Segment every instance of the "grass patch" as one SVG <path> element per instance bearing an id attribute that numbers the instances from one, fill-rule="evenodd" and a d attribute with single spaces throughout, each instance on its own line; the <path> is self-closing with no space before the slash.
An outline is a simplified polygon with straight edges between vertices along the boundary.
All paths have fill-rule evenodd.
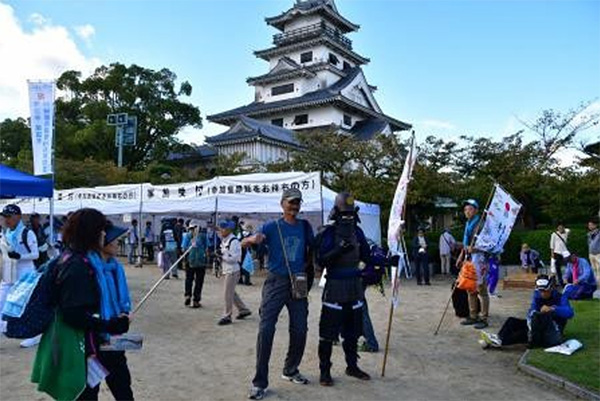
<path id="1" fill-rule="evenodd" d="M 542 349 L 535 349 L 530 352 L 527 359 L 527 363 L 550 373 L 563 377 L 568 380 L 596 392 L 600 392 L 600 299 L 581 301 L 571 301 L 575 314 L 574 318 L 566 325 L 565 334 L 565 339 L 576 339 L 584 345 L 581 349 L 570 356 L 551 353 L 547 353 Z"/>

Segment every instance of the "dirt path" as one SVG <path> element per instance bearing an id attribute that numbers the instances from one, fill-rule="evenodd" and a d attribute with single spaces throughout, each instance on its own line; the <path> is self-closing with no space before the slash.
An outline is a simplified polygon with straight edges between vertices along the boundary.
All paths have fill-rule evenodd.
<path id="1" fill-rule="evenodd" d="M 337 383 L 331 389 L 318 386 L 317 330 L 320 306 L 318 290 L 311 293 L 308 343 L 301 370 L 313 382 L 306 387 L 279 380 L 287 345 L 287 313 L 281 314 L 271 361 L 269 399 L 296 400 L 539 400 L 570 399 L 569 395 L 551 388 L 517 370 L 516 364 L 524 348 L 501 351 L 483 351 L 477 343 L 477 330 L 460 326 L 451 309 L 438 336 L 432 335 L 449 295 L 449 280 L 439 279 L 430 287 L 417 287 L 413 281 L 403 285 L 401 292 L 401 306 L 396 310 L 386 377 L 380 377 L 383 354 L 361 354 L 360 366 L 374 376 L 374 380 L 365 383 L 344 376 L 343 353 L 341 347 L 335 347 L 332 373 Z M 240 295 L 253 310 L 253 314 L 248 320 L 220 328 L 216 324 L 222 309 L 221 282 L 207 274 L 201 310 L 186 309 L 183 305 L 183 279 L 166 281 L 136 318 L 131 330 L 146 334 L 143 352 L 127 354 L 133 378 L 134 394 L 139 400 L 241 400 L 245 398 L 254 371 L 258 310 L 262 277 L 254 277 L 254 287 L 238 287 Z M 37 392 L 29 380 L 30 366 L 36 350 L 18 349 L 18 341 L 1 338 L 0 343 L 0 400 L 43 400 L 48 398 Z M 528 304 L 529 293 L 522 291 L 505 291 L 501 299 L 492 299 L 491 314 L 491 330 L 496 331 L 507 316 L 523 316 Z M 368 296 L 375 330 L 382 347 L 385 339 L 389 302 L 376 292 L 369 292 Z M 133 299 L 137 301 L 159 276 L 158 268 L 153 266 L 142 269 L 127 268 Z M 100 398 L 104 400 L 113 399 L 103 385 Z"/>

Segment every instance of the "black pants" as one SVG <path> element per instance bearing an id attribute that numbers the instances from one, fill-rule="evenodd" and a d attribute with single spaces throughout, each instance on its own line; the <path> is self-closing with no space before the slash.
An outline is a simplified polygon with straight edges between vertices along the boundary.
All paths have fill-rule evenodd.
<path id="1" fill-rule="evenodd" d="M 363 305 L 362 301 L 351 302 L 338 304 L 323 303 L 319 325 L 319 335 L 320 339 L 318 349 L 318 353 L 321 370 L 328 370 L 331 366 L 331 359 L 333 342 L 338 340 L 340 333 L 343 339 L 342 347 L 344 351 L 346 363 L 348 367 L 356 367 L 358 358 L 357 347 L 358 339 L 362 334 L 362 311 Z"/>
<path id="2" fill-rule="evenodd" d="M 503 345 L 523 344 L 528 342 L 528 330 L 527 321 L 523 319 L 513 318 L 515 317 L 509 317 L 502 326 L 499 332 L 498 331 L 498 336 L 501 340 Z"/>
<path id="3" fill-rule="evenodd" d="M 205 267 L 192 268 L 188 266 L 186 270 L 185 289 L 185 297 L 192 297 L 192 286 L 193 288 L 193 302 L 200 302 L 203 285 L 206 271 Z"/>
<path id="4" fill-rule="evenodd" d="M 240 277 L 238 283 L 241 284 L 249 285 L 251 284 L 250 279 L 250 273 L 245 270 L 246 269 L 241 268 L 240 271 Z"/>
<path id="5" fill-rule="evenodd" d="M 553 256 L 555 260 L 555 264 L 557 281 L 560 286 L 564 286 L 562 271 L 562 266 L 565 262 L 563 256 L 560 254 L 554 253 Z"/>
<path id="6" fill-rule="evenodd" d="M 131 385 L 131 376 L 127 364 L 127 360 L 124 351 L 99 351 L 98 356 L 99 362 L 110 372 L 106 378 L 106 383 L 116 401 L 127 400 L 134 400 Z M 86 386 L 84 391 L 79 395 L 78 400 L 89 400 L 94 401 L 98 400 L 99 389 L 100 385 L 92 388 Z"/>
<path id="7" fill-rule="evenodd" d="M 151 262 L 154 260 L 154 248 L 152 243 L 144 243 L 143 245 L 147 252 L 148 257 L 148 261 Z"/>
<path id="8" fill-rule="evenodd" d="M 422 283 L 422 279 L 423 277 L 426 283 L 430 283 L 430 278 L 428 260 L 428 255 L 425 253 L 421 253 L 416 256 L 414 260 L 415 264 L 415 268 L 417 280 L 418 283 Z"/>
<path id="9" fill-rule="evenodd" d="M 553 319 L 551 314 L 535 312 L 531 319 L 531 330 L 529 330 L 527 320 L 510 317 L 507 319 L 498 333 L 498 337 L 502 340 L 502 345 L 524 344 L 528 343 L 533 347 L 549 347 L 557 345 L 562 342 L 562 336 L 560 327 Z"/>

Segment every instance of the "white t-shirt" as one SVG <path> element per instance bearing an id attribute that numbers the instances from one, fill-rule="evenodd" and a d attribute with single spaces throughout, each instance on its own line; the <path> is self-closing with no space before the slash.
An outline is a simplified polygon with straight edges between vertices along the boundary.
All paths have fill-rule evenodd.
<path id="1" fill-rule="evenodd" d="M 566 228 L 564 233 L 552 232 L 550 240 L 550 248 L 553 253 L 562 254 L 568 250 L 566 243 L 568 243 L 568 236 L 571 230 Z M 562 241 L 560 237 L 562 237 Z"/>

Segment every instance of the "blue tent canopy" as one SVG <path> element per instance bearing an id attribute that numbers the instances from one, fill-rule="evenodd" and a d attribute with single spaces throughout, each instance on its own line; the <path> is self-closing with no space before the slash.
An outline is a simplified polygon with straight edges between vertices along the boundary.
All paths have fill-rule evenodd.
<path id="1" fill-rule="evenodd" d="M 40 178 L 0 164 L 0 198 L 31 197 L 53 197 L 53 181 L 49 179 Z"/>

